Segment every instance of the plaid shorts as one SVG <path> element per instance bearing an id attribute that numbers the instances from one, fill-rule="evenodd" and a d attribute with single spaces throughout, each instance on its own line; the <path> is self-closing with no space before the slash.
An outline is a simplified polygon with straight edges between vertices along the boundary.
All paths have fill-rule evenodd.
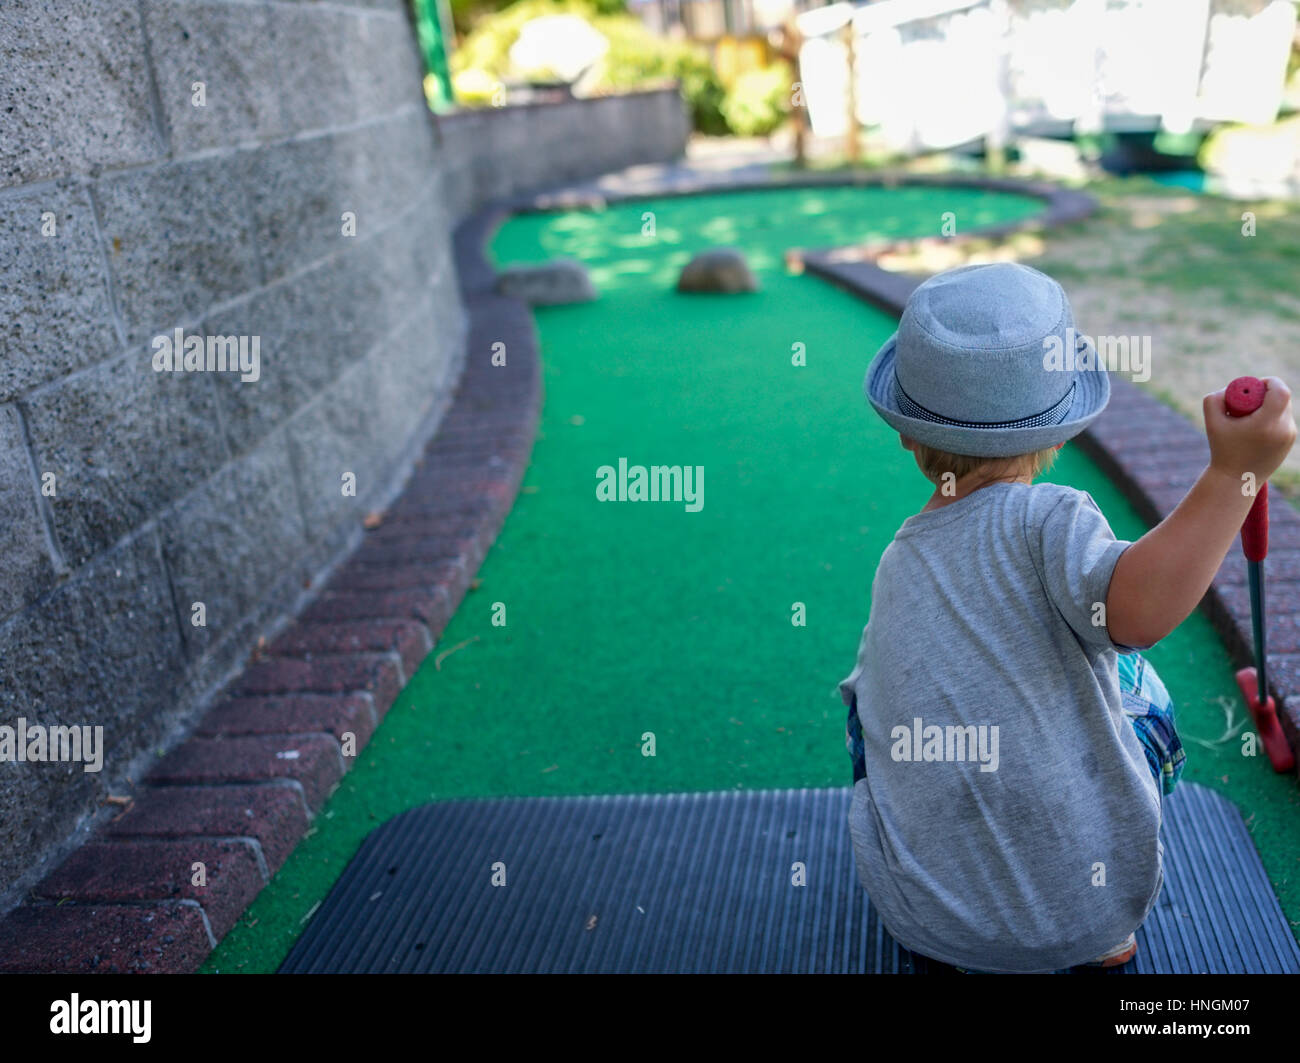
<path id="1" fill-rule="evenodd" d="M 1139 654 L 1119 655 L 1119 674 L 1124 709 L 1143 747 L 1149 767 L 1165 795 L 1172 793 L 1183 770 L 1186 755 L 1176 729 L 1172 699 L 1154 668 Z"/>
<path id="2" fill-rule="evenodd" d="M 1171 697 L 1154 668 L 1139 654 L 1119 655 L 1119 676 L 1124 710 L 1143 748 L 1150 770 L 1166 795 L 1173 791 L 1183 770 L 1186 755 L 1175 727 L 1174 709 Z M 862 732 L 854 695 L 848 714 L 845 740 L 852 762 L 854 784 L 865 775 L 865 758 Z"/>

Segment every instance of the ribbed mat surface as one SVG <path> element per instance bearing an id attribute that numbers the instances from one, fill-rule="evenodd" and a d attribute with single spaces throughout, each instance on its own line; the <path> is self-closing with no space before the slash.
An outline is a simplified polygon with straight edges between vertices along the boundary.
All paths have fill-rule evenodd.
<path id="1" fill-rule="evenodd" d="M 846 820 L 849 789 L 453 801 L 428 804 L 399 815 L 371 832 L 281 967 L 281 972 L 925 972 L 929 964 L 898 946 L 881 925 L 856 878 Z M 1205 788 L 1183 783 L 1166 806 L 1166 874 L 1161 899 L 1139 934 L 1139 957 L 1125 972 L 1300 972 L 1300 953 L 1239 814 L 1229 802 Z M 801 863 L 806 885 L 791 884 Z"/>

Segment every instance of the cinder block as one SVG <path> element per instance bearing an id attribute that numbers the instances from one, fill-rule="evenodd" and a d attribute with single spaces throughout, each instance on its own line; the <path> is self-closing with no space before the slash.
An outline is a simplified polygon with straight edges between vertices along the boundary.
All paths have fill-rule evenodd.
<path id="1" fill-rule="evenodd" d="M 410 209 L 387 229 L 376 234 L 363 247 L 363 260 L 381 287 L 382 292 L 366 319 L 372 330 L 371 343 L 365 350 L 368 354 L 381 344 L 395 353 L 398 349 L 392 333 L 418 312 L 431 313 L 431 297 L 438 266 L 437 236 L 429 230 L 426 219 L 421 219 L 416 211 Z"/>
<path id="2" fill-rule="evenodd" d="M 463 154 L 461 147 L 461 138 L 458 130 L 452 133 L 445 133 L 439 154 L 438 196 L 447 205 L 451 216 L 458 219 L 467 217 L 486 200 L 481 195 L 475 181 L 473 166 L 469 157 Z"/>
<path id="3" fill-rule="evenodd" d="M 49 499 L 59 543 L 70 565 L 77 567 L 215 472 L 228 458 L 218 425 L 213 384 L 207 373 L 154 372 L 150 350 L 142 348 L 32 394 L 26 414 L 39 473 L 53 472 L 57 494 Z"/>
<path id="4" fill-rule="evenodd" d="M 433 317 L 433 301 L 427 293 L 416 304 L 403 323 L 367 356 L 368 367 L 374 378 L 375 400 L 387 426 L 387 431 L 375 441 L 387 461 L 401 451 L 431 407 L 445 397 L 447 392 L 446 368 L 453 357 L 446 337 Z"/>
<path id="5" fill-rule="evenodd" d="M 241 153 L 167 165 L 156 169 L 104 178 L 95 185 L 117 298 L 130 345 L 145 343 L 177 326 L 197 321 L 215 304 L 232 298 L 263 283 L 245 187 L 249 156 Z"/>
<path id="6" fill-rule="evenodd" d="M 175 615 L 153 533 L 131 539 L 101 557 L 43 598 L 40 608 L 16 614 L 0 626 L 0 718 L 11 723 L 21 716 L 40 725 L 104 727 L 102 772 L 85 771 L 83 763 L 5 763 L 0 789 L 0 883 L 0 892 L 49 845 L 63 837 L 70 824 L 95 809 L 105 783 L 133 757 L 160 741 L 176 710 L 176 693 L 183 666 Z"/>
<path id="7" fill-rule="evenodd" d="M 174 0 L 144 0 L 143 9 L 160 103 L 170 134 L 173 155 L 181 156 L 205 149 L 274 137 L 285 129 L 278 73 L 279 56 L 270 32 L 267 8 L 261 6 L 181 2 Z M 202 83 L 202 105 L 196 105 L 195 83 Z"/>
<path id="8" fill-rule="evenodd" d="M 292 132 L 330 129 L 381 116 L 402 107 L 424 106 L 423 70 L 411 25 L 398 0 L 383 0 L 365 7 L 388 8 L 382 16 L 360 7 L 356 10 L 293 8 L 277 5 L 271 7 L 271 34 L 276 40 L 284 86 L 287 121 Z"/>
<path id="9" fill-rule="evenodd" d="M 39 508 L 39 496 L 29 465 L 27 448 L 18 412 L 13 406 L 0 406 L 0 527 L 5 528 L 5 547 L 0 553 L 0 616 L 4 616 L 32 602 L 54 584 L 56 574 Z"/>
<path id="10" fill-rule="evenodd" d="M 388 242 L 412 240 L 408 219 L 413 206 L 430 197 L 430 177 L 435 168 L 430 119 L 423 110 L 406 113 L 379 124 L 260 149 L 251 155 L 251 201 L 260 242 L 264 249 L 268 277 L 273 279 L 311 264 L 323 256 L 352 249 L 394 226 L 399 227 Z M 349 214 L 356 236 L 344 235 L 344 213 Z M 401 279 L 407 289 L 414 282 L 405 276 L 397 278 L 389 271 L 388 280 Z"/>
<path id="11" fill-rule="evenodd" d="M 291 420 L 288 429 L 305 521 L 314 540 L 346 520 L 359 524 L 367 512 L 368 502 L 382 482 L 383 473 L 376 458 L 377 442 L 383 431 L 374 375 L 369 366 L 361 363 L 351 368 Z M 355 477 L 356 496 L 343 494 L 346 473 Z"/>
<path id="12" fill-rule="evenodd" d="M 276 4 L 269 8 L 271 36 L 277 53 L 284 94 L 285 118 L 289 131 L 295 133 L 328 129 L 351 124 L 362 116 L 354 80 L 370 73 L 368 66 L 355 73 L 349 70 L 349 62 L 358 50 L 357 38 L 366 19 L 366 12 Z"/>
<path id="13" fill-rule="evenodd" d="M 159 519 L 159 533 L 180 619 L 181 631 L 193 656 L 221 642 L 291 569 L 307 543 L 284 433 L 268 437 L 261 446 L 232 463 L 182 499 Z M 202 603 L 203 626 L 195 625 L 195 603 Z"/>
<path id="14" fill-rule="evenodd" d="M 263 147 L 240 157 L 248 172 L 249 207 L 268 282 L 304 268 L 325 256 L 352 247 L 353 237 L 344 235 L 344 212 L 357 214 L 360 235 L 370 203 L 369 177 L 374 166 L 363 154 L 375 145 L 368 130 L 362 128 Z"/>
<path id="15" fill-rule="evenodd" d="M 352 92 L 355 118 L 359 120 L 380 116 L 408 104 L 417 103 L 427 112 L 422 83 L 424 71 L 410 22 L 405 18 L 367 18 L 358 20 L 342 34 L 339 43 Z"/>
<path id="16" fill-rule="evenodd" d="M 0 201 L 0 360 L 0 402 L 91 363 L 104 359 L 119 351 L 102 250 L 99 245 L 93 211 L 84 188 L 69 180 L 31 190 Z"/>
<path id="17" fill-rule="evenodd" d="M 149 94 L 150 77 L 138 8 L 134 0 L 63 0 L 55 5 L 42 0 L 8 0 L 0 9 L 0 112 L 4 117 L 4 135 L 0 139 L 0 188 L 61 177 L 71 173 L 90 173 L 100 168 L 138 165 L 163 156 L 166 149 L 155 128 Z"/>
<path id="18" fill-rule="evenodd" d="M 367 199 L 363 210 L 368 232 L 391 223 L 418 201 L 431 199 L 432 185 L 431 176 L 437 168 L 437 155 L 434 149 L 432 116 L 425 106 L 407 108 L 363 130 L 367 143 L 364 155 L 367 166 L 365 181 Z"/>
<path id="19" fill-rule="evenodd" d="M 306 272 L 282 280 L 243 303 L 212 316 L 205 324 L 205 331 L 215 335 L 259 336 L 262 374 L 256 385 L 246 385 L 236 375 L 214 379 L 223 422 L 233 453 L 240 454 L 254 446 L 335 381 L 341 373 L 375 347 L 384 334 L 392 292 L 374 254 L 375 240 L 343 242 L 343 254 L 326 260 Z"/>

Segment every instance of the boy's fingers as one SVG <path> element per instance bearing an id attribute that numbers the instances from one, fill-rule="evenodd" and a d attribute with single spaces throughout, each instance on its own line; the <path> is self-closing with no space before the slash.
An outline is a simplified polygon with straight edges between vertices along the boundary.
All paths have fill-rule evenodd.
<path id="1" fill-rule="evenodd" d="M 1291 392 L 1284 382 L 1278 377 L 1262 378 L 1266 386 L 1264 398 L 1257 412 L 1265 414 L 1261 420 L 1275 420 L 1287 414 L 1291 400 Z M 1204 395 L 1203 400 L 1203 413 L 1207 423 L 1224 424 L 1241 421 L 1247 418 L 1229 416 L 1226 407 L 1226 388 Z"/>
<path id="2" fill-rule="evenodd" d="M 1291 400 L 1291 391 L 1279 377 L 1268 377 L 1263 380 L 1267 388 L 1261 408 L 1275 416 L 1279 416 L 1285 411 Z"/>
<path id="3" fill-rule="evenodd" d="M 1225 400 L 1226 394 L 1226 388 L 1204 395 L 1203 400 L 1203 414 L 1207 424 L 1223 422 L 1228 419 Z"/>

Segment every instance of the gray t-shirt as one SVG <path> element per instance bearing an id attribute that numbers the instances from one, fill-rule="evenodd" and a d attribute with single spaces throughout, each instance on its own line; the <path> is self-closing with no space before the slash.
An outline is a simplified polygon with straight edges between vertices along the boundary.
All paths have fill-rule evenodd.
<path id="1" fill-rule="evenodd" d="M 1102 612 L 1113 568 L 1128 542 L 1117 540 L 1090 495 L 1064 486 L 1000 483 L 906 520 L 880 559 L 855 670 L 839 687 L 847 706 L 855 692 L 865 743 L 866 776 L 855 787 L 849 820 L 860 879 L 892 935 L 907 948 L 951 964 L 994 972 L 1046 972 L 1090 961 L 1125 940 L 1152 909 L 1162 884 L 1161 796 L 1122 704 L 1116 653 L 1134 651 L 1110 640 Z"/>

